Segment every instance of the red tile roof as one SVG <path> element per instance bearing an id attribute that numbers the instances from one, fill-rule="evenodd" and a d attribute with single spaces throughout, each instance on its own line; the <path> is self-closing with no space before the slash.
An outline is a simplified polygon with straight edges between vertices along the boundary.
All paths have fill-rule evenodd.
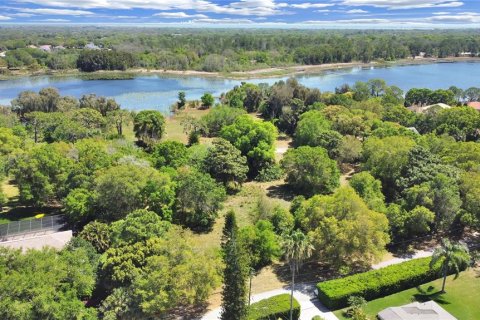
<path id="1" fill-rule="evenodd" d="M 480 102 L 468 102 L 467 105 L 468 106 L 480 111 Z"/>

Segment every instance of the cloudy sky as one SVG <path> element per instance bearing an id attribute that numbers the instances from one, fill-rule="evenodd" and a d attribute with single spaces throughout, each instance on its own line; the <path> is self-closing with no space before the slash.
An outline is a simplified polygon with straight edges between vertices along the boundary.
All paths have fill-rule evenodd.
<path id="1" fill-rule="evenodd" d="M 251 27 L 266 27 L 339 28 L 480 28 L 480 0 L 324 0 L 294 1 L 278 0 L 96 0 L 0 0 L 0 24 L 23 24 L 27 23 L 62 24 L 71 23 L 94 24 L 117 24 L 164 25 L 194 27 L 210 26 Z"/>

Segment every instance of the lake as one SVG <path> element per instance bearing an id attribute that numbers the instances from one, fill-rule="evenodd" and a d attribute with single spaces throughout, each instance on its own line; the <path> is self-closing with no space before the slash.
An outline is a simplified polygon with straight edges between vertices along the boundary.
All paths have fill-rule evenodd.
<path id="1" fill-rule="evenodd" d="M 35 77 L 26 77 L 10 80 L 0 81 L 0 104 L 6 105 L 22 91 L 27 90 L 37 91 L 42 88 L 51 86 L 59 89 L 62 95 L 70 95 L 78 98 L 85 94 L 94 93 L 98 95 L 115 98 L 124 108 L 133 110 L 154 109 L 167 112 L 169 108 L 177 99 L 178 91 L 185 91 L 188 100 L 199 99 L 205 92 L 209 92 L 218 97 L 221 93 L 229 90 L 244 81 L 254 83 L 265 83 L 272 84 L 277 81 L 289 79 L 284 77 L 242 80 L 223 79 L 219 78 L 194 76 L 150 75 L 141 75 L 133 79 L 123 80 L 83 80 L 73 77 L 58 78 L 45 76 Z M 465 89 L 473 86 L 480 87 L 480 63 L 460 62 L 456 63 L 444 63 L 417 65 L 370 68 L 353 68 L 328 71 L 316 74 L 295 75 L 299 82 L 308 87 L 317 88 L 323 91 L 331 91 L 345 83 L 352 85 L 357 81 L 366 81 L 377 78 L 383 79 L 390 85 L 395 85 L 406 91 L 412 87 L 433 89 L 446 88 L 452 85 Z"/>

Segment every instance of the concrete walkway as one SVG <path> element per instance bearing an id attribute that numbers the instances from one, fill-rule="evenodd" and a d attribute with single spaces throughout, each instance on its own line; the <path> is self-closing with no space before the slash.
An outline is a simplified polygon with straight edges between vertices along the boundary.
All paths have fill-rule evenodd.
<path id="1" fill-rule="evenodd" d="M 431 250 L 424 250 L 416 251 L 414 254 L 406 255 L 399 257 L 395 257 L 391 259 L 384 261 L 374 265 L 372 265 L 372 269 L 378 269 L 386 267 L 392 265 L 397 264 L 408 261 L 413 259 L 429 257 L 433 255 L 433 249 Z"/>
<path id="2" fill-rule="evenodd" d="M 72 237 L 72 231 L 70 230 L 58 232 L 52 231 L 43 232 L 42 234 L 34 234 L 17 236 L 9 241 L 4 241 L 0 242 L 0 246 L 7 247 L 15 249 L 21 249 L 25 251 L 28 249 L 35 249 L 39 250 L 46 246 L 52 247 L 61 250 Z"/>
<path id="3" fill-rule="evenodd" d="M 338 320 L 338 318 L 329 310 L 321 304 L 314 294 L 315 285 L 311 285 L 299 284 L 294 292 L 294 296 L 301 306 L 301 311 L 300 320 L 310 320 L 317 315 L 321 317 L 325 320 Z M 290 290 L 287 288 L 282 289 L 278 289 L 257 294 L 252 296 L 251 303 L 257 302 L 261 300 L 285 293 L 290 294 Z M 217 308 L 204 315 L 201 319 L 204 320 L 215 320 L 220 319 L 221 308 Z"/>

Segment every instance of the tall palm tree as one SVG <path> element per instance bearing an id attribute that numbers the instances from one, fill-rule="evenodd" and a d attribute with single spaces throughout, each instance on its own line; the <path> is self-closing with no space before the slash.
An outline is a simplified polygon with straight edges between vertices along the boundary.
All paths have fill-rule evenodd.
<path id="1" fill-rule="evenodd" d="M 441 292 L 445 292 L 445 285 L 447 276 L 449 271 L 453 270 L 455 273 L 455 278 L 457 278 L 462 268 L 467 267 L 471 259 L 468 248 L 464 244 L 458 243 L 453 243 L 447 239 L 442 239 L 441 246 L 435 249 L 433 253 L 432 258 L 430 262 L 430 268 L 433 268 L 436 263 L 440 261 L 442 264 L 441 269 L 443 276 L 443 281 L 442 288 Z"/>
<path id="2" fill-rule="evenodd" d="M 285 252 L 285 258 L 289 264 L 292 275 L 291 291 L 290 304 L 290 308 L 289 319 L 292 320 L 293 314 L 293 296 L 295 281 L 295 274 L 304 260 L 309 258 L 312 255 L 313 247 L 310 240 L 308 236 L 298 230 L 296 230 L 289 234 L 284 235 L 283 243 L 283 247 Z"/>

